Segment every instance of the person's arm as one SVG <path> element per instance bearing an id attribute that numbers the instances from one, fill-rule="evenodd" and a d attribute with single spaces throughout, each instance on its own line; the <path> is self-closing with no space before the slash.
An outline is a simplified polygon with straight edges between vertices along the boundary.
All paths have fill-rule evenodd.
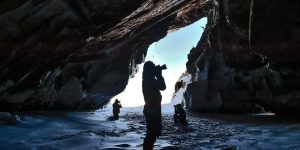
<path id="1" fill-rule="evenodd" d="M 156 76 L 158 82 L 158 86 L 159 90 L 165 90 L 166 89 L 166 85 L 163 77 L 161 74 L 161 72 L 157 74 L 159 75 Z"/>

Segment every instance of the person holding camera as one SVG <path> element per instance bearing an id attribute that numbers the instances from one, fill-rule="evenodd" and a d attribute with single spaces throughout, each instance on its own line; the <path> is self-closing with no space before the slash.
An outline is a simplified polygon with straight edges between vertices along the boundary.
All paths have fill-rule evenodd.
<path id="1" fill-rule="evenodd" d="M 162 70 L 167 69 L 165 65 L 161 66 L 155 66 L 155 65 L 152 61 L 148 61 L 144 64 L 143 71 L 143 76 L 142 87 L 144 98 L 145 103 L 143 112 L 146 120 L 146 127 L 147 129 L 146 134 L 143 145 L 143 149 L 146 150 L 152 150 L 154 146 L 156 139 L 157 138 L 161 135 L 162 129 L 161 107 L 161 103 L 162 97 L 160 91 L 165 90 L 166 88 L 165 82 L 163 77 L 162 74 Z"/>
<path id="2" fill-rule="evenodd" d="M 119 119 L 120 108 L 122 108 L 122 106 L 119 100 L 117 98 L 113 104 L 113 115 L 114 119 Z"/>

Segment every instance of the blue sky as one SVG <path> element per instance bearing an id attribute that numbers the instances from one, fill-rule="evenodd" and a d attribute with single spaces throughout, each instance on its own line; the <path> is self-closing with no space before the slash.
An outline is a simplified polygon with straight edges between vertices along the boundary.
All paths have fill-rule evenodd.
<path id="1" fill-rule="evenodd" d="M 174 90 L 174 86 L 176 82 L 180 76 L 186 69 L 185 65 L 187 61 L 187 55 L 191 49 L 191 48 L 196 46 L 203 32 L 203 27 L 205 27 L 207 22 L 206 17 L 192 24 L 176 31 L 171 32 L 167 34 L 167 36 L 157 42 L 151 44 L 148 49 L 147 55 L 145 59 L 146 61 L 150 60 L 154 62 L 156 65 L 161 64 L 166 64 L 168 70 L 163 70 L 163 74 L 167 86 L 166 90 L 161 92 L 163 97 L 162 99 L 162 103 L 168 103 L 171 101 Z M 131 107 L 144 105 L 142 90 L 142 71 L 143 63 L 139 67 L 139 72 L 135 76 L 135 77 L 130 79 L 126 88 L 123 92 L 113 98 L 112 102 L 117 98 L 121 101 L 122 105 L 126 107 Z"/>

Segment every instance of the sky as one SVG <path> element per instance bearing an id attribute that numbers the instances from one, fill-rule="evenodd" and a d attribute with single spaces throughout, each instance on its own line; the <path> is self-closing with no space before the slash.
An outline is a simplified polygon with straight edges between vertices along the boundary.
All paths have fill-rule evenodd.
<path id="1" fill-rule="evenodd" d="M 160 64 L 161 65 L 166 64 L 168 69 L 161 72 L 165 80 L 167 88 L 165 91 L 161 91 L 162 97 L 162 104 L 168 103 L 171 101 L 174 91 L 174 86 L 177 81 L 181 75 L 185 72 L 186 68 L 187 56 L 192 48 L 196 46 L 202 34 L 207 22 L 207 18 L 203 18 L 192 24 L 183 28 L 180 28 L 179 30 L 168 33 L 167 36 L 160 40 L 151 44 L 148 49 L 147 55 L 144 62 L 151 60 L 156 65 Z M 134 78 L 130 78 L 127 86 L 125 90 L 121 93 L 113 98 L 112 97 L 111 103 L 113 103 L 115 99 L 119 99 L 123 107 L 133 107 L 140 106 L 144 105 L 144 101 L 142 91 L 142 72 L 143 64 L 140 64 L 138 73 L 137 73 Z"/>

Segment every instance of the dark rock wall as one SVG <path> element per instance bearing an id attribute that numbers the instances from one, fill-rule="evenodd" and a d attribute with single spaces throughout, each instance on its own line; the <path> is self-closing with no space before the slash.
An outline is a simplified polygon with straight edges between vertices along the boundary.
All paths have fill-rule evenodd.
<path id="1" fill-rule="evenodd" d="M 110 97 L 113 93 L 120 92 L 126 84 L 128 77 L 128 67 L 126 58 L 120 59 L 116 62 L 110 57 L 106 57 L 104 50 L 107 45 L 100 41 L 90 46 L 95 41 L 93 37 L 99 36 L 117 24 L 125 17 L 138 8 L 145 1 L 141 0 L 113 0 L 107 1 L 87 0 L 83 1 L 79 0 L 33 0 L 11 1 L 5 0 L 0 2 L 0 50 L 0 80 L 2 85 L 0 92 L 1 96 L 0 100 L 1 106 L 1 110 L 8 111 L 15 111 L 27 109 L 55 109 L 72 110 L 98 107 Z M 86 54 L 86 49 L 95 52 L 91 54 Z M 81 55 L 81 59 L 76 58 Z"/>
<path id="2" fill-rule="evenodd" d="M 149 45 L 165 36 L 168 30 L 172 30 L 190 24 L 206 15 L 209 5 L 202 0 L 187 1 L 183 0 L 164 0 L 158 1 L 146 0 L 113 0 L 107 1 L 89 0 L 81 1 L 57 0 L 35 1 L 23 0 L 25 1 L 0 1 L 0 9 L 0 43 L 1 55 L 0 68 L 1 72 L 0 77 L 0 110 L 15 112 L 25 110 L 78 110 L 99 108 L 113 96 L 123 91 L 128 81 L 129 76 L 137 72 L 136 64 L 141 63 Z"/>
<path id="3" fill-rule="evenodd" d="M 279 114 L 286 114 L 299 115 L 300 102 L 299 95 L 299 78 L 298 74 L 299 70 L 299 34 L 297 34 L 300 27 L 297 25 L 300 12 L 298 10 L 300 6 L 298 1 L 290 1 L 282 3 L 282 1 L 254 0 L 240 2 L 236 0 L 220 0 L 215 3 L 216 10 L 209 15 L 210 20 L 205 32 L 197 47 L 191 51 L 187 65 L 187 71 L 193 75 L 194 83 L 186 90 L 190 97 L 186 99 L 191 103 L 199 104 L 198 106 L 190 105 L 190 108 L 199 111 L 246 112 L 251 112 L 258 104 L 267 110 Z M 200 89 L 200 95 L 193 91 L 195 86 Z M 207 74 L 208 78 L 200 78 L 204 75 Z"/>

